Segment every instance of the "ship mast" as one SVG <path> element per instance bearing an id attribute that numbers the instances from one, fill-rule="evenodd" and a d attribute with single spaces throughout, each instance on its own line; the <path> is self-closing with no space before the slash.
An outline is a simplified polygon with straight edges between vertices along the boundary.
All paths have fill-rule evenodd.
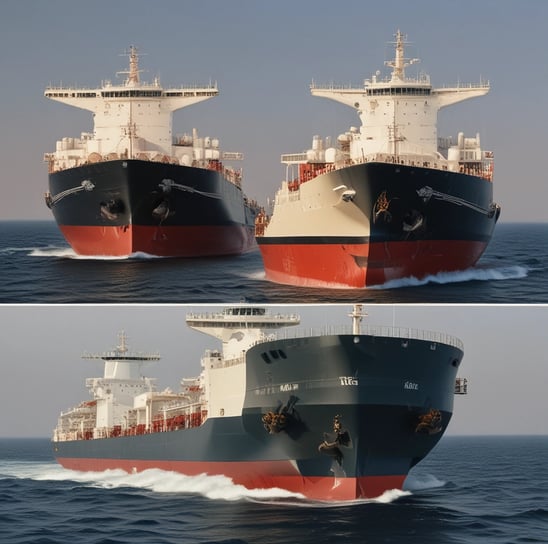
<path id="1" fill-rule="evenodd" d="M 360 327 L 362 319 L 368 315 L 367 313 L 363 311 L 363 304 L 355 304 L 352 311 L 349 315 L 352 319 L 352 334 L 356 335 L 360 335 L 361 331 Z"/>
<path id="2" fill-rule="evenodd" d="M 140 78 L 139 74 L 142 70 L 139 70 L 139 57 L 137 48 L 135 46 L 131 45 L 128 52 L 123 54 L 129 56 L 129 70 L 126 70 L 117 72 L 117 75 L 128 74 L 128 76 L 125 82 L 125 86 L 130 87 L 137 87 L 140 83 Z"/>
<path id="3" fill-rule="evenodd" d="M 117 350 L 122 353 L 126 353 L 128 350 L 126 342 L 127 338 L 127 336 L 125 333 L 125 331 L 121 331 L 118 336 L 120 343 L 117 347 Z"/>
<path id="4" fill-rule="evenodd" d="M 404 58 L 404 47 L 407 42 L 406 38 L 402 32 L 399 29 L 395 35 L 396 41 L 391 43 L 395 45 L 395 58 L 390 61 L 385 61 L 385 65 L 392 68 L 391 82 L 400 82 L 405 81 L 405 67 L 406 67 L 421 61 L 417 58 L 409 59 Z"/>
<path id="5" fill-rule="evenodd" d="M 104 379 L 139 379 L 142 365 L 147 362 L 156 361 L 160 361 L 160 355 L 157 353 L 140 353 L 130 351 L 127 344 L 127 336 L 124 331 L 121 331 L 118 336 L 119 341 L 114 350 L 101 353 L 84 354 L 81 358 L 89 360 L 102 360 L 104 363 Z"/>
<path id="6" fill-rule="evenodd" d="M 117 72 L 117 75 L 128 74 L 124 84 L 125 87 L 138 87 L 140 84 L 140 77 L 139 60 L 138 50 L 135 46 L 131 45 L 128 52 L 123 53 L 129 57 L 129 70 L 125 70 Z M 129 117 L 127 130 L 127 134 L 129 146 L 129 156 L 134 157 L 134 140 L 137 136 L 135 123 L 133 121 L 133 101 L 129 100 Z"/>
<path id="7" fill-rule="evenodd" d="M 420 61 L 418 58 L 406 59 L 404 53 L 405 44 L 408 43 L 404 34 L 398 29 L 395 35 L 396 41 L 391 43 L 395 46 L 395 58 L 389 61 L 385 61 L 385 66 L 393 68 L 390 83 L 405 83 L 405 68 Z M 392 118 L 392 126 L 389 127 L 389 138 L 392 143 L 392 152 L 397 158 L 399 150 L 398 147 L 398 142 L 404 140 L 399 134 L 397 119 L 397 108 L 398 102 L 395 101 Z"/>

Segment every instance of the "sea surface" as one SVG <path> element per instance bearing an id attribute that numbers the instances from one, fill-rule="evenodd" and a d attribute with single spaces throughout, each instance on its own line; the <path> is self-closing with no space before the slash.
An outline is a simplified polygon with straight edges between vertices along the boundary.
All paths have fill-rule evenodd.
<path id="1" fill-rule="evenodd" d="M 421 281 L 411 279 L 392 282 L 380 287 L 364 289 L 329 289 L 299 288 L 275 284 L 265 280 L 260 251 L 256 249 L 242 256 L 204 259 L 159 258 L 138 254 L 125 259 L 77 257 L 67 244 L 53 221 L 16 222 L 0 222 L 0 303 L 221 303 L 245 300 L 251 303 L 332 303 L 342 302 L 387 303 L 470 303 L 474 304 L 517 303 L 531 304 L 548 302 L 548 223 L 534 224 L 499 224 L 488 248 L 476 267 L 462 272 L 441 274 Z"/>
<path id="2" fill-rule="evenodd" d="M 468 437 L 446 436 L 426 459 L 411 471 L 402 491 L 393 490 L 376 499 L 339 503 L 312 502 L 277 490 L 247 490 L 222 477 L 197 476 L 192 477 L 156 470 L 131 475 L 118 471 L 83 473 L 62 469 L 52 460 L 49 439 L 0 439 L 0 542 L 14 544 L 181 544 L 189 543 L 250 544 L 392 543 L 399 544 L 512 544 L 548 542 L 548 437 Z"/>

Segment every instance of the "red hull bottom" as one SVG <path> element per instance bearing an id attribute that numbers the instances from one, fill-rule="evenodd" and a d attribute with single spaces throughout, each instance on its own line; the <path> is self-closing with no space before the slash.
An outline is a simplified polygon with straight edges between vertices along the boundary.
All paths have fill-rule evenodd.
<path id="1" fill-rule="evenodd" d="M 277 283 L 308 287 L 359 288 L 383 284 L 391 280 L 414 277 L 419 279 L 442 272 L 450 272 L 464 270 L 474 265 L 486 249 L 487 242 L 435 240 L 431 241 L 395 242 L 350 245 L 340 244 L 259 244 L 262 255 L 267 279 Z"/>
<path id="2" fill-rule="evenodd" d="M 64 237 L 77 254 L 89 256 L 127 256 L 137 252 L 164 257 L 196 257 L 236 255 L 246 252 L 254 246 L 254 230 L 243 225 L 225 226 L 140 226 L 136 225 L 116 226 L 75 226 L 59 225 Z"/>
<path id="3" fill-rule="evenodd" d="M 237 485 L 241 485 L 249 489 L 265 489 L 278 488 L 301 494 L 311 500 L 352 500 L 362 498 L 375 498 L 392 489 L 401 489 L 406 475 L 367 476 L 350 478 L 322 477 L 312 477 L 302 476 L 290 461 L 221 462 L 156 461 L 82 458 L 58 458 L 57 460 L 63 467 L 71 470 L 101 472 L 110 469 L 120 469 L 133 473 L 153 468 L 176 472 L 190 476 L 202 474 L 227 476 Z"/>

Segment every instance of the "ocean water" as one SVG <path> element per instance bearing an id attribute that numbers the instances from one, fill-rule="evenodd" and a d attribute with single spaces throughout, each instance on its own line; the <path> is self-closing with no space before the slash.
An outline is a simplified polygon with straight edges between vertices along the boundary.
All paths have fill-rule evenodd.
<path id="1" fill-rule="evenodd" d="M 242 256 L 202 259 L 156 258 L 145 255 L 135 255 L 125 259 L 101 258 L 83 258 L 76 256 L 63 239 L 53 221 L 34 222 L 0 222 L 0 303 L 211 303 L 236 302 L 244 299 L 253 303 L 315 303 L 358 302 L 373 303 L 523 303 L 548 303 L 548 224 L 499 224 L 490 245 L 476 267 L 466 271 L 435 276 L 419 282 L 412 279 L 395 282 L 376 288 L 355 290 L 298 288 L 274 284 L 265 280 L 259 249 Z"/>
<path id="2" fill-rule="evenodd" d="M 406 481 L 404 491 L 389 491 L 379 498 L 348 503 L 325 503 L 308 501 L 278 490 L 248 490 L 234 485 L 227 478 L 202 476 L 191 477 L 154 470 L 131 476 L 122 472 L 82 473 L 62 469 L 51 458 L 49 439 L 0 439 L 0 542 L 12 544 L 156 544 L 214 543 L 225 544 L 323 543 L 470 544 L 548 543 L 548 437 L 462 437 L 446 436 L 427 458 L 413 469 Z"/>

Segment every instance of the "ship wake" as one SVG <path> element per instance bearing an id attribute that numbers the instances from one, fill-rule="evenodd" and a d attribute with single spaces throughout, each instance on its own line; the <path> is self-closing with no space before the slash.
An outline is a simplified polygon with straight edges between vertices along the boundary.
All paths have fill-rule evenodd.
<path id="1" fill-rule="evenodd" d="M 316 500 L 308 499 L 296 500 L 289 498 L 281 498 L 277 497 L 264 499 L 249 498 L 249 500 L 255 503 L 271 504 L 309 508 L 334 508 L 347 507 L 356 505 L 373 504 L 389 504 L 394 502 L 403 497 L 412 495 L 411 489 L 407 490 L 392 489 L 386 491 L 379 496 L 374 498 L 363 498 L 351 500 Z"/>
<path id="2" fill-rule="evenodd" d="M 429 275 L 422 279 L 418 279 L 414 277 L 392 280 L 381 285 L 369 287 L 375 289 L 379 290 L 421 286 L 428 284 L 446 284 L 467 282 L 474 281 L 492 281 L 516 279 L 520 279 L 527 276 L 530 269 L 527 267 L 517 265 L 500 267 L 486 268 L 477 267 L 455 272 L 441 272 L 435 275 Z"/>
<path id="3" fill-rule="evenodd" d="M 63 248 L 55 247 L 49 248 L 33 248 L 29 250 L 29 257 L 50 257 L 68 259 L 81 260 L 104 261 L 137 260 L 146 260 L 161 259 L 165 257 L 162 257 L 140 252 L 136 252 L 126 256 L 84 255 L 78 255 L 73 249 L 64 247 Z"/>
<path id="4" fill-rule="evenodd" d="M 122 470 L 108 470 L 101 472 L 83 472 L 65 469 L 55 463 L 40 463 L 6 462 L 0 468 L 0 480 L 13 478 L 40 481 L 68 482 L 79 486 L 100 489 L 121 489 L 126 488 L 164 494 L 188 494 L 202 496 L 211 500 L 228 501 L 247 501 L 260 504 L 271 504 L 310 508 L 328 508 L 367 504 L 389 504 L 403 497 L 411 495 L 413 491 L 446 484 L 433 478 L 435 482 L 417 480 L 411 485 L 406 485 L 404 490 L 392 489 L 375 498 L 344 501 L 327 501 L 306 499 L 303 495 L 278 488 L 256 489 L 248 489 L 243 486 L 234 484 L 230 478 L 220 475 L 215 476 L 204 474 L 193 476 L 157 469 L 150 469 L 134 474 L 130 474 Z"/>
<path id="5" fill-rule="evenodd" d="M 205 474 L 193 476 L 188 476 L 178 473 L 156 469 L 150 469 L 134 474 L 130 474 L 122 470 L 108 470 L 101 472 L 82 472 L 65 469 L 55 464 L 14 463 L 0 467 L 0 479 L 8 478 L 29 479 L 39 481 L 65 481 L 79 484 L 84 487 L 90 487 L 108 489 L 130 488 L 165 494 L 188 494 L 199 495 L 212 500 L 222 500 L 227 501 L 250 500 L 262 501 L 290 499 L 299 500 L 302 495 L 277 488 L 263 489 L 248 489 L 240 485 L 234 484 L 230 478 L 220 475 L 213 476 Z"/>
<path id="6" fill-rule="evenodd" d="M 440 480 L 435 476 L 430 474 L 423 474 L 419 475 L 409 474 L 406 479 L 403 486 L 404 490 L 412 492 L 425 490 L 438 488 L 443 487 L 448 483 L 446 481 Z"/>

